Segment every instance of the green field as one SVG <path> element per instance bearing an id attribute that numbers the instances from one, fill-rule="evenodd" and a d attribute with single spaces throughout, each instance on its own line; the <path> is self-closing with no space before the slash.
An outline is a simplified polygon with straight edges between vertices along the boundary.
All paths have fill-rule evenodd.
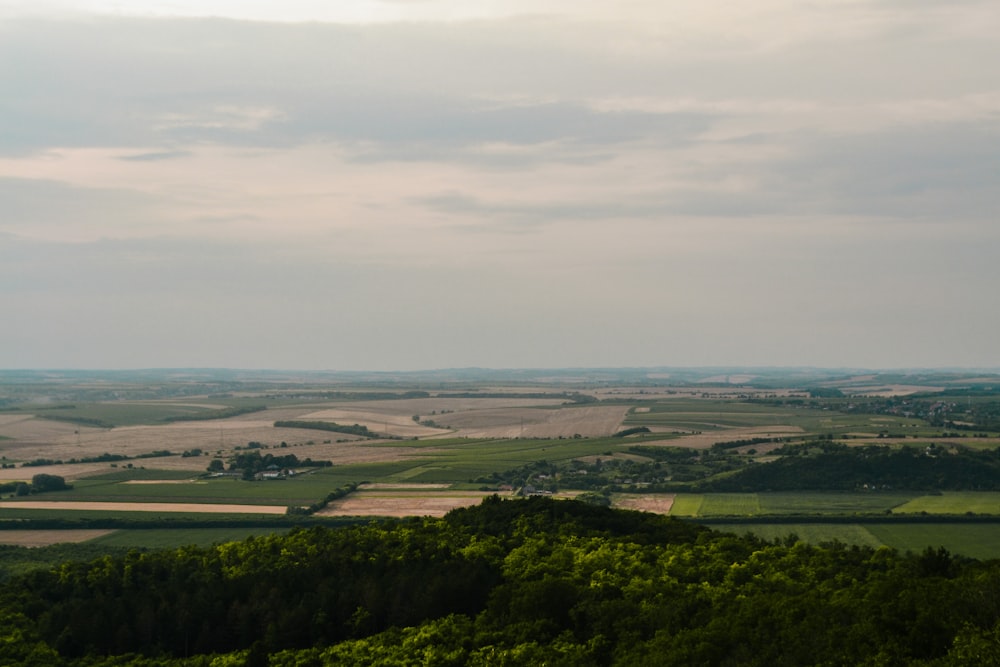
<path id="1" fill-rule="evenodd" d="M 309 506 L 349 483 L 445 483 L 453 490 L 473 490 L 500 484 L 535 484 L 529 464 L 542 462 L 561 465 L 559 487 L 613 492 L 714 487 L 697 484 L 701 475 L 731 475 L 741 466 L 770 460 L 777 455 L 763 451 L 755 460 L 733 450 L 702 452 L 699 460 L 679 449 L 680 463 L 670 457 L 624 455 L 630 447 L 652 442 L 667 445 L 682 433 L 703 432 L 722 442 L 752 437 L 729 429 L 784 426 L 802 430 L 769 437 L 822 444 L 862 434 L 906 435 L 906 443 L 922 448 L 942 437 L 941 429 L 915 417 L 837 412 L 851 400 L 776 404 L 709 396 L 721 389 L 706 384 L 704 396 L 649 394 L 640 399 L 613 398 L 607 404 L 633 406 L 620 429 L 646 425 L 658 433 L 626 437 L 526 439 L 450 438 L 364 442 L 366 448 L 393 448 L 377 452 L 391 459 L 402 449 L 406 460 L 333 466 L 284 480 L 249 482 L 226 478 L 203 478 L 194 473 L 151 469 L 151 465 L 177 465 L 177 459 L 142 459 L 142 469 L 111 468 L 107 474 L 72 481 L 73 489 L 29 497 L 42 501 L 173 503 Z M 809 542 L 834 539 L 853 544 L 888 544 L 900 549 L 921 548 L 937 535 L 947 540 L 946 548 L 970 554 L 997 554 L 994 533 L 988 524 L 887 524 L 818 523 L 839 517 L 881 520 L 880 515 L 1000 515 L 1000 493 L 811 492 L 677 493 L 671 515 L 724 522 L 738 533 L 749 527 L 778 537 L 792 529 Z M 185 386 L 157 401 L 158 386 L 89 384 L 76 394 L 63 393 L 46 405 L 25 403 L 2 410 L 98 427 L 160 425 L 185 417 L 218 417 L 228 408 L 299 406 L 321 409 L 337 403 L 379 399 L 378 410 L 386 410 L 386 387 L 376 383 L 369 387 L 334 385 L 313 389 L 282 382 L 241 385 L 229 379 L 196 396 Z M 215 533 L 222 540 L 253 533 L 264 520 L 252 515 L 79 510 L 31 510 L 0 508 L 0 520 L 26 519 L 83 521 L 116 518 L 160 522 L 175 528 L 165 531 L 119 531 L 106 538 L 108 545 L 157 546 L 216 539 L 210 531 L 177 529 L 187 521 L 228 519 L 248 526 Z M 995 438 L 953 438 L 948 441 L 972 448 L 996 447 Z M 586 458 L 586 471 L 564 464 Z M 439 384 L 443 393 L 466 386 Z M 765 526 L 754 520 L 795 521 Z M 574 410 L 583 406 L 550 406 L 549 410 Z M 536 391 L 543 384 L 510 388 Z M 110 401 L 115 394 L 136 400 Z M 185 447 L 180 443 L 171 450 L 178 455 Z M 217 452 L 225 460 L 236 451 Z M 24 480 L 37 471 L 24 468 Z M 424 492 L 445 495 L 448 490 L 429 490 Z M 762 485 L 741 488 L 788 488 Z M 210 458 L 197 463 L 202 471 Z M 593 460 L 602 457 L 603 471 Z"/>
<path id="2" fill-rule="evenodd" d="M 337 468 L 337 475 L 355 474 L 354 480 L 393 482 L 466 484 L 478 477 L 521 467 L 526 464 L 542 460 L 553 462 L 571 461 L 578 458 L 612 453 L 639 444 L 641 440 L 617 438 L 573 439 L 484 440 L 456 438 L 444 440 L 411 441 L 388 443 L 394 447 L 412 447 L 413 459 L 380 467 L 370 466 L 345 466 Z M 372 476 L 358 477 L 362 471 Z"/>
<path id="3" fill-rule="evenodd" d="M 939 494 L 919 496 L 893 509 L 893 513 L 961 514 L 1000 514 L 1000 492 L 966 492 L 946 491 Z"/>
<path id="4" fill-rule="evenodd" d="M 683 517 L 695 517 L 700 515 L 704 499 L 703 494 L 678 494 L 675 498 L 670 514 L 674 516 Z"/>
<path id="5" fill-rule="evenodd" d="M 794 515 L 799 514 L 858 514 L 885 513 L 914 498 L 915 493 L 871 492 L 866 493 L 836 492 L 788 492 L 784 493 L 759 493 L 762 514 Z"/>
<path id="6" fill-rule="evenodd" d="M 1000 523 L 977 524 L 949 523 L 913 523 L 897 524 L 887 523 L 866 526 L 872 534 L 887 545 L 902 551 L 920 552 L 929 546 L 934 548 L 942 546 L 954 553 L 981 559 L 1000 559 Z"/>
<path id="7" fill-rule="evenodd" d="M 766 540 L 782 540 L 793 534 L 803 541 L 813 544 L 837 541 L 850 545 L 873 547 L 885 546 L 901 551 L 921 552 L 929 547 L 934 548 L 943 547 L 952 553 L 979 559 L 1000 559 L 1000 523 L 979 524 L 973 523 L 902 523 L 834 524 L 798 523 L 764 524 L 748 522 L 739 523 L 711 524 L 712 529 L 741 535 L 750 533 Z"/>
<path id="8" fill-rule="evenodd" d="M 831 515 L 883 514 L 913 499 L 916 493 L 886 493 L 787 492 L 783 493 L 732 493 L 676 494 L 671 515 L 693 517 Z"/>
<path id="9" fill-rule="evenodd" d="M 718 494 L 704 494 L 701 509 L 701 516 L 719 515 L 724 516 L 748 516 L 761 514 L 761 506 L 759 495 L 754 493 L 722 493 Z"/>
<path id="10" fill-rule="evenodd" d="M 148 479 L 138 483 L 130 483 L 118 480 L 92 478 L 75 481 L 73 489 L 35 498 L 55 501 L 90 502 L 107 501 L 177 503 L 224 503 L 266 505 L 307 505 L 323 497 L 338 486 L 337 482 L 321 470 L 295 476 L 289 479 L 251 482 L 228 478 L 215 478 L 193 479 L 189 481 L 165 480 L 161 483 Z"/>

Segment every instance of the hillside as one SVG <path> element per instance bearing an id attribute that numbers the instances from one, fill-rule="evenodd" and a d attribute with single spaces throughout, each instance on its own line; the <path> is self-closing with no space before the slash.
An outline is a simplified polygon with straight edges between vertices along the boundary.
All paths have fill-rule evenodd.
<path id="1" fill-rule="evenodd" d="M 141 553 L 66 564 L 11 580 L 0 595 L 0 612 L 5 620 L 0 641 L 0 665 L 121 665 L 484 664 L 661 665 L 724 664 L 756 665 L 963 664 L 972 653 L 988 660 L 1000 657 L 1000 610 L 990 602 L 1000 595 L 1000 564 L 958 560 L 940 548 L 913 555 L 833 544 L 815 547 L 790 539 L 772 543 L 718 533 L 674 519 L 542 498 L 506 502 L 495 497 L 476 507 L 453 512 L 441 520 L 412 520 L 333 529 L 316 528 L 211 547 Z"/>

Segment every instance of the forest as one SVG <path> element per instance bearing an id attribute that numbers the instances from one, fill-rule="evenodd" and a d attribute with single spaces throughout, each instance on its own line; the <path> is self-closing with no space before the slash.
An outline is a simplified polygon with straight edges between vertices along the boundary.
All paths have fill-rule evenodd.
<path id="1" fill-rule="evenodd" d="M 915 554 L 832 543 L 810 546 L 792 536 L 774 541 L 717 532 L 679 519 L 540 497 L 509 501 L 493 496 L 477 506 L 453 511 L 441 519 L 407 519 L 333 528 L 315 527 L 212 546 L 106 555 L 87 562 L 67 562 L 9 579 L 0 593 L 0 665 L 417 665 L 959 665 L 1000 663 L 1000 563 L 959 558 L 938 547 Z"/>
<path id="2" fill-rule="evenodd" d="M 720 442 L 708 449 L 699 451 L 690 448 L 634 445 L 626 449 L 631 458 L 608 456 L 595 458 L 591 461 L 569 460 L 558 464 L 543 460 L 471 480 L 491 489 L 503 482 L 519 487 L 529 483 L 553 492 L 564 489 L 575 489 L 607 493 L 650 492 L 688 492 L 835 491 L 909 490 L 914 491 L 1000 491 L 1000 448 L 977 449 L 956 445 L 870 445 L 850 446 L 842 442 L 823 440 L 787 443 L 771 451 L 766 459 L 754 458 L 755 450 L 743 454 L 736 449 L 783 439 L 757 438 L 742 441 Z"/>

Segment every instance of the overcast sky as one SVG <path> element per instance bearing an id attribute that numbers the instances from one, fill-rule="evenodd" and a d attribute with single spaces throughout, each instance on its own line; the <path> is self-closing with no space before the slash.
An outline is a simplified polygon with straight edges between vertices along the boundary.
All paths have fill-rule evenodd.
<path id="1" fill-rule="evenodd" d="M 559 0 L 146 1 L 0 1 L 0 368 L 225 367 L 360 370 L 502 367 L 754 365 L 873 367 L 1000 366 L 1000 18 L 995 0 L 623 1 Z"/>

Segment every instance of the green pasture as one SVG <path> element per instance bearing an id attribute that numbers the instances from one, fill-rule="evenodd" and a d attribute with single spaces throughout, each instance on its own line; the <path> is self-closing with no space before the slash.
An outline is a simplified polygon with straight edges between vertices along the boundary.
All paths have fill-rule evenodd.
<path id="1" fill-rule="evenodd" d="M 57 501 L 88 502 L 104 501 L 182 503 L 221 503 L 267 505 L 308 505 L 324 497 L 340 485 L 332 478 L 318 471 L 305 473 L 283 480 L 246 481 L 230 478 L 194 478 L 187 480 L 163 479 L 161 484 L 148 477 L 140 483 L 129 483 L 123 479 L 93 478 L 77 480 L 72 489 L 32 498 Z"/>
<path id="2" fill-rule="evenodd" d="M 529 463 L 543 460 L 553 462 L 568 461 L 577 458 L 608 453 L 633 445 L 635 441 L 618 438 L 601 438 L 597 439 L 570 439 L 463 441 L 436 447 L 435 451 L 417 455 L 410 463 L 409 468 L 396 473 L 387 479 L 370 481 L 402 481 L 426 483 L 465 483 L 482 476 L 517 468 Z"/>
<path id="3" fill-rule="evenodd" d="M 901 551 L 921 552 L 929 546 L 933 548 L 943 547 L 953 553 L 980 559 L 993 559 L 1000 558 L 1000 523 L 905 523 L 899 524 L 887 523 L 867 525 L 868 530 L 886 545 Z"/>
<path id="4" fill-rule="evenodd" d="M 435 483 L 466 484 L 476 478 L 521 467 L 526 464 L 542 460 L 553 462 L 567 461 L 581 457 L 605 454 L 637 444 L 637 440 L 620 438 L 574 439 L 527 439 L 483 440 L 459 438 L 436 440 L 389 442 L 384 445 L 394 447 L 410 447 L 413 451 L 413 458 L 396 463 L 339 466 L 325 473 L 348 481 Z"/>
<path id="5" fill-rule="evenodd" d="M 700 512 L 700 516 L 715 516 L 760 515 L 762 511 L 759 494 L 753 493 L 719 493 L 717 494 L 704 494 Z"/>
<path id="6" fill-rule="evenodd" d="M 398 478 L 422 463 L 411 460 L 377 463 L 353 464 L 321 469 L 315 473 L 318 478 L 328 481 L 335 488 L 351 483 L 399 481 Z"/>
<path id="7" fill-rule="evenodd" d="M 681 517 L 695 517 L 700 515 L 704 498 L 704 494 L 676 494 L 670 513 L 671 515 Z"/>
<path id="8" fill-rule="evenodd" d="M 776 492 L 775 493 L 758 493 L 762 514 L 788 515 L 803 514 L 831 514 L 838 515 L 886 513 L 909 501 L 914 497 L 915 493 L 872 492 L 868 493 L 839 492 Z"/>
<path id="9" fill-rule="evenodd" d="M 893 509 L 893 513 L 961 514 L 971 513 L 978 514 L 1000 514 L 1000 492 L 967 492 L 948 491 L 937 494 L 919 496 Z"/>
<path id="10" fill-rule="evenodd" d="M 841 524 L 795 523 L 765 524 L 749 522 L 711 524 L 712 529 L 741 535 L 749 533 L 768 541 L 785 540 L 790 534 L 811 545 L 836 541 L 844 544 L 876 548 L 884 546 L 903 552 L 919 553 L 930 547 L 936 549 L 942 546 L 951 553 L 978 559 L 1000 559 L 1000 523 L 889 523 Z"/>
<path id="11" fill-rule="evenodd" d="M 883 492 L 873 493 L 804 492 L 771 492 L 767 493 L 713 493 L 695 494 L 681 493 L 676 495 L 671 514 L 677 516 L 701 517 L 726 516 L 863 515 L 884 514 L 910 501 L 917 494 Z M 994 513 L 1000 514 L 1000 509 Z"/>
<path id="12" fill-rule="evenodd" d="M 190 471 L 178 470 L 164 470 L 141 467 L 129 469 L 123 467 L 111 469 L 107 472 L 85 478 L 89 482 L 106 482 L 110 483 L 134 480 L 178 480 L 195 479 L 202 474 Z"/>

